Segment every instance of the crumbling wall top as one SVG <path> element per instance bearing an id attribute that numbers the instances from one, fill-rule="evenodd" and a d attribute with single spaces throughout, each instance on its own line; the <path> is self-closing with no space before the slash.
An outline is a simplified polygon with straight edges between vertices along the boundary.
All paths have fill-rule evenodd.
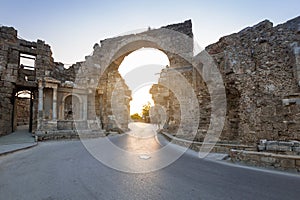
<path id="1" fill-rule="evenodd" d="M 161 27 L 162 28 L 164 28 L 180 32 L 181 33 L 185 34 L 192 38 L 193 38 L 192 26 L 192 22 L 190 18 L 189 20 L 187 20 L 181 23 L 173 24 Z"/>

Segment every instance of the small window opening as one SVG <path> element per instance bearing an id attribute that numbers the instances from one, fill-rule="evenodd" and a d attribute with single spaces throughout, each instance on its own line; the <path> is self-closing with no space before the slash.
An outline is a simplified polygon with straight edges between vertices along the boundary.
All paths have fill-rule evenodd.
<path id="1" fill-rule="evenodd" d="M 28 90 L 24 90 L 17 92 L 15 96 L 21 98 L 30 98 L 31 96 L 31 92 Z"/>
<path id="2" fill-rule="evenodd" d="M 22 53 L 20 55 L 20 68 L 30 70 L 34 70 L 35 68 L 35 64 L 36 56 L 31 55 Z"/>

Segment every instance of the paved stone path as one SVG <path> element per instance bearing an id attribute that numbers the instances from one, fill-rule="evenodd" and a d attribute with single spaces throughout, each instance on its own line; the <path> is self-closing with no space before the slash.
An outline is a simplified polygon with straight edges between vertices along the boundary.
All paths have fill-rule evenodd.
<path id="1" fill-rule="evenodd" d="M 34 137 L 33 138 L 30 132 L 29 134 L 27 127 L 25 126 L 21 126 L 23 127 L 18 127 L 18 129 L 13 133 L 0 137 L 0 155 L 17 151 L 18 150 L 24 149 L 37 145 L 37 144 Z"/>

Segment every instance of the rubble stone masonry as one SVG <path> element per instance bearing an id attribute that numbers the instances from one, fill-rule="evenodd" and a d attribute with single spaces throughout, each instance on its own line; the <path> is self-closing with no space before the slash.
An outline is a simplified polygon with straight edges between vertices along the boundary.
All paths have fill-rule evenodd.
<path id="1" fill-rule="evenodd" d="M 221 38 L 218 42 L 207 47 L 206 49 L 210 55 L 214 58 L 222 74 L 226 89 L 228 107 L 226 123 L 222 136 L 225 139 L 229 138 L 245 143 L 257 143 L 260 139 L 277 140 L 300 140 L 300 122 L 299 117 L 300 107 L 299 90 L 300 84 L 299 69 L 300 65 L 299 61 L 300 35 L 300 16 L 283 24 L 274 27 L 270 21 L 266 20 L 252 27 L 248 27 L 237 33 Z"/>
<path id="2" fill-rule="evenodd" d="M 224 128 L 219 139 L 222 141 L 228 141 L 243 144 L 254 144 L 259 143 L 260 139 L 288 141 L 289 140 L 300 140 L 300 92 L 300 16 L 285 23 L 274 27 L 270 21 L 266 20 L 261 22 L 255 26 L 246 28 L 239 32 L 223 37 L 216 43 L 208 46 L 204 49 L 212 56 L 220 71 L 225 85 L 227 104 L 227 114 Z M 193 86 L 195 92 L 198 96 L 200 111 L 200 121 L 197 135 L 194 137 L 187 133 L 183 136 L 177 134 L 177 137 L 199 141 L 203 141 L 209 125 L 211 112 L 210 97 L 205 83 L 199 73 L 194 73 L 192 67 L 175 68 L 176 70 L 183 74 Z M 168 116 L 168 123 L 165 127 L 165 131 L 176 133 L 177 128 L 180 123 L 180 105 L 173 93 L 159 84 L 152 87 L 151 92 L 155 103 L 162 105 L 166 108 Z M 166 79 L 165 73 L 168 69 L 162 71 L 159 83 Z"/>

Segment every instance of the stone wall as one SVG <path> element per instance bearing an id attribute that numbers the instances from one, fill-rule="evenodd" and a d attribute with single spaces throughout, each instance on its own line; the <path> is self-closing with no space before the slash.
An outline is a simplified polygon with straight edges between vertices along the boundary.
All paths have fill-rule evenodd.
<path id="1" fill-rule="evenodd" d="M 119 66 L 112 66 L 108 67 L 102 75 L 99 82 L 99 88 L 98 92 L 96 96 L 96 108 L 99 108 L 95 111 L 100 117 L 103 124 L 103 128 L 106 130 L 113 130 L 123 132 L 128 130 L 128 125 L 130 118 L 129 114 L 130 110 L 129 103 L 131 99 L 131 92 L 126 84 L 124 80 L 119 73 L 117 67 Z"/>
<path id="2" fill-rule="evenodd" d="M 37 93 L 37 77 L 43 77 L 52 70 L 54 66 L 50 46 L 43 41 L 39 40 L 36 42 L 30 42 L 18 38 L 16 29 L 9 27 L 0 27 L 0 100 L 0 135 L 8 134 L 14 130 L 13 123 L 13 107 L 15 99 L 15 95 L 18 91 L 27 90 Z M 20 63 L 20 54 L 27 54 L 35 58 L 35 68 L 30 70 L 21 66 Z M 37 120 L 37 110 L 35 110 L 33 118 Z M 34 109 L 37 106 L 36 101 L 34 101 Z M 36 129 L 36 121 L 32 123 Z"/>
<path id="3" fill-rule="evenodd" d="M 225 85 L 227 104 L 227 111 L 225 124 L 220 139 L 226 141 L 235 141 L 236 143 L 251 144 L 256 144 L 260 139 L 277 140 L 300 140 L 299 109 L 300 100 L 299 95 L 299 68 L 300 16 L 283 24 L 274 27 L 270 21 L 266 20 L 252 27 L 248 27 L 237 33 L 223 37 L 216 43 L 208 46 L 205 50 L 212 56 L 222 76 Z M 195 138 L 187 132 L 184 138 L 202 141 L 206 134 L 210 121 L 211 109 L 210 96 L 202 76 L 191 67 L 190 72 L 187 67 L 185 70 L 178 70 L 191 84 L 199 102 L 200 112 L 200 119 L 198 132 Z M 176 99 L 171 93 L 167 94 L 164 90 L 161 94 L 153 94 L 153 98 L 156 103 L 161 104 L 168 108 L 168 114 L 170 119 L 176 119 L 175 127 L 180 122 L 178 119 L 178 113 L 172 115 L 172 110 L 176 111 L 181 106 L 175 103 Z M 162 86 L 156 86 L 151 90 L 155 91 Z M 166 79 L 162 73 L 160 81 Z M 170 124 L 168 124 L 166 129 L 170 129 Z M 186 63 L 181 63 L 184 67 Z M 163 100 L 159 96 L 164 96 Z"/>
<path id="4" fill-rule="evenodd" d="M 224 139 L 233 131 L 236 133 L 234 139 L 244 143 L 257 143 L 259 139 L 280 140 L 300 140 L 299 125 L 288 126 L 291 121 L 298 123 L 297 119 L 299 106 L 295 104 L 287 106 L 283 104 L 282 100 L 300 91 L 295 74 L 296 67 L 294 47 L 299 45 L 300 39 L 299 30 L 300 16 L 281 25 L 274 27 L 270 21 L 266 20 L 252 27 L 247 28 L 237 33 L 222 38 L 215 44 L 208 46 L 206 49 L 210 55 L 214 58 L 223 76 L 227 93 L 228 113 L 225 128 L 222 135 Z"/>
<path id="5" fill-rule="evenodd" d="M 116 111 L 119 123 L 115 125 L 114 129 L 118 125 L 127 131 L 129 118 L 129 102 L 131 98 L 131 93 L 124 81 L 116 69 L 111 67 L 106 70 L 98 68 L 102 62 L 91 63 L 89 56 L 85 62 L 79 62 L 66 69 L 63 63 L 54 62 L 50 46 L 43 41 L 31 42 L 18 38 L 17 31 L 11 27 L 0 27 L 0 135 L 4 135 L 10 133 L 16 129 L 18 118 L 17 108 L 14 111 L 14 105 L 17 100 L 14 95 L 19 91 L 26 90 L 33 92 L 33 105 L 32 110 L 33 114 L 32 118 L 33 132 L 38 131 L 40 135 L 63 128 L 63 124 L 72 124 L 72 120 L 76 119 L 85 120 L 86 128 L 94 126 L 96 124 L 101 124 L 100 119 L 106 122 L 99 128 L 108 128 L 108 117 L 112 115 L 111 104 L 111 100 L 106 97 L 112 97 L 112 93 L 116 88 L 116 98 L 117 104 L 122 106 Z M 80 107 L 80 116 L 70 117 L 66 117 L 64 111 L 73 105 L 65 105 L 65 98 L 73 93 L 81 98 Z M 23 53 L 34 59 L 34 66 L 22 66 L 20 61 Z M 104 79 L 98 80 L 98 77 L 104 77 Z M 59 119 L 64 122 L 58 123 Z M 71 122 L 66 122 L 66 118 Z M 119 87 L 115 88 L 116 84 Z"/>
<path id="6" fill-rule="evenodd" d="M 123 131 L 128 129 L 129 115 L 129 103 L 131 99 L 131 92 L 118 72 L 118 68 L 125 57 L 133 51 L 143 47 L 150 47 L 159 49 L 166 53 L 170 61 L 172 67 L 180 67 L 188 65 L 192 57 L 192 40 L 186 41 L 185 37 L 193 38 L 191 19 L 182 23 L 170 25 L 161 28 L 149 30 L 141 33 L 122 36 L 103 40 L 98 44 L 94 44 L 94 51 L 92 55 L 86 56 L 85 61 L 77 63 L 66 69 L 63 63 L 54 62 L 50 46 L 43 41 L 39 40 L 35 42 L 28 41 L 18 38 L 17 31 L 11 27 L 0 27 L 0 64 L 0 135 L 7 134 L 13 131 L 15 127 L 13 122 L 16 118 L 16 114 L 13 110 L 15 95 L 18 91 L 27 90 L 33 92 L 33 117 L 34 131 L 37 130 L 40 135 L 52 132 L 62 128 L 66 124 L 71 124 L 65 120 L 75 120 L 71 117 L 65 116 L 65 111 L 73 107 L 64 101 L 71 95 L 77 95 L 80 100 L 80 116 L 76 116 L 81 120 L 86 120 L 87 127 L 93 126 L 101 121 L 101 128 L 108 129 L 118 129 Z M 20 62 L 21 58 L 21 54 L 25 54 L 29 57 L 34 57 L 34 66 L 25 66 Z"/>
<path id="7" fill-rule="evenodd" d="M 232 162 L 245 164 L 255 166 L 266 167 L 264 168 L 283 170 L 293 172 L 300 172 L 300 158 L 299 156 L 287 155 L 279 155 L 274 153 L 258 152 L 252 151 L 234 150 L 230 150 L 230 155 Z"/>
<path id="8" fill-rule="evenodd" d="M 29 125 L 30 115 L 30 99 L 26 98 L 17 98 L 16 101 L 17 122 L 17 126 L 28 125 Z"/>

